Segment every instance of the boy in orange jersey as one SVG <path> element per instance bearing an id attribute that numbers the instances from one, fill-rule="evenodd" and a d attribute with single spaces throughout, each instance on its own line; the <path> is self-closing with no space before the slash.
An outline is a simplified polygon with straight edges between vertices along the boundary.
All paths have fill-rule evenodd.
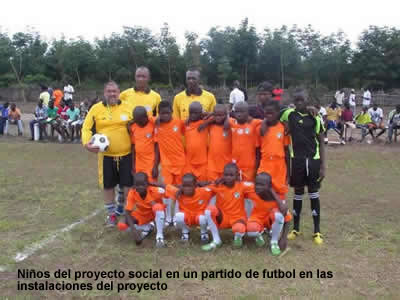
<path id="1" fill-rule="evenodd" d="M 224 127 L 224 123 L 227 118 L 227 111 L 226 107 L 222 104 L 217 104 L 214 109 L 214 111 L 208 120 L 203 123 L 203 125 L 200 125 L 200 130 L 202 130 L 209 125 L 209 139 L 208 162 L 207 170 L 208 176 L 207 176 L 209 181 L 214 181 L 220 178 L 222 178 L 224 166 L 232 161 L 232 137 L 231 130 L 226 130 Z"/>
<path id="2" fill-rule="evenodd" d="M 244 202 L 245 197 L 250 197 L 254 188 L 254 184 L 250 182 L 239 182 L 239 170 L 236 164 L 230 163 L 225 166 L 224 171 L 223 178 L 219 181 L 217 185 L 212 185 L 208 186 L 217 196 L 216 205 L 210 205 L 206 207 L 205 214 L 209 228 L 212 234 L 213 240 L 212 242 L 206 245 L 202 246 L 202 250 L 207 251 L 211 251 L 221 246 L 222 242 L 219 233 L 219 229 L 231 228 L 234 234 L 233 246 L 236 248 L 242 247 L 243 243 L 242 239 L 246 231 L 246 223 L 247 219 Z"/>
<path id="3" fill-rule="evenodd" d="M 287 243 L 287 236 L 289 228 L 288 223 L 292 218 L 291 214 L 288 211 L 288 207 L 285 201 L 280 199 L 280 198 L 273 190 L 271 184 L 271 176 L 267 173 L 259 173 L 255 179 L 255 193 L 252 197 L 254 205 L 253 211 L 247 222 L 247 235 L 251 237 L 255 237 L 256 245 L 260 247 L 264 246 L 265 242 L 262 235 L 264 228 L 271 230 L 271 243 L 270 247 L 272 255 L 279 255 L 286 249 Z"/>
<path id="4" fill-rule="evenodd" d="M 154 122 L 150 121 L 148 117 L 147 110 L 142 106 L 138 106 L 133 110 L 134 122 L 129 128 L 132 146 L 132 173 L 141 172 L 146 173 L 149 179 L 156 181 L 158 176 L 158 168 L 160 157 L 158 143 L 154 141 L 154 131 L 155 127 Z"/>
<path id="5" fill-rule="evenodd" d="M 258 127 L 262 121 L 260 120 L 249 118 L 248 104 L 245 102 L 240 102 L 235 105 L 235 120 L 231 119 L 225 122 L 225 129 L 230 128 L 232 133 L 232 161 L 237 164 L 240 171 L 241 179 L 247 181 L 253 181 L 260 162 L 260 151 L 258 133 Z"/>
<path id="6" fill-rule="evenodd" d="M 162 170 L 161 170 L 165 185 L 166 184 L 172 184 L 176 185 L 181 184 L 183 170 L 186 161 L 185 156 L 185 152 L 183 143 L 184 121 L 172 118 L 172 107 L 170 102 L 166 101 L 161 101 L 159 105 L 159 116 L 156 121 L 155 136 L 155 142 L 157 142 L 159 146 Z M 166 197 L 163 202 L 167 205 L 166 218 L 166 223 L 169 225 L 173 225 L 172 212 L 172 200 Z"/>
<path id="7" fill-rule="evenodd" d="M 202 120 L 203 112 L 202 106 L 200 102 L 195 101 L 190 104 L 189 109 L 189 117 L 185 124 L 185 128 L 184 132 L 186 148 L 186 162 L 185 173 L 191 173 L 195 175 L 197 179 L 203 181 L 207 179 L 207 159 L 208 137 L 208 130 L 201 130 L 200 126 L 205 122 Z"/>
<path id="8" fill-rule="evenodd" d="M 165 206 L 162 201 L 165 191 L 164 189 L 151 186 L 149 186 L 147 174 L 142 172 L 135 174 L 135 186 L 131 189 L 129 191 L 127 198 L 125 222 L 119 222 L 118 225 L 119 230 L 124 231 L 132 231 L 134 239 L 138 246 L 144 238 L 150 234 L 153 229 L 153 225 L 150 223 L 155 220 L 157 232 L 156 237 L 156 247 L 164 247 L 165 245 L 163 233 L 165 214 Z"/>
<path id="9" fill-rule="evenodd" d="M 269 101 L 264 105 L 265 118 L 262 124 L 259 134 L 261 149 L 261 157 L 260 166 L 257 173 L 267 173 L 271 175 L 272 179 L 272 186 L 281 199 L 286 199 L 286 195 L 288 191 L 288 175 L 289 161 L 290 157 L 288 148 L 290 143 L 290 138 L 285 132 L 285 127 L 279 120 L 280 107 L 278 101 Z"/>

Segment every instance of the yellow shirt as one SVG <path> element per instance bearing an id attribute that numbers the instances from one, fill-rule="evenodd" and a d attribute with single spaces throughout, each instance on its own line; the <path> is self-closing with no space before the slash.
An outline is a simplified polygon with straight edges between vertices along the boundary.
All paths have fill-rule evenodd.
<path id="1" fill-rule="evenodd" d="M 332 121 L 338 121 L 340 118 L 342 112 L 340 108 L 333 109 L 330 107 L 328 107 L 327 110 L 327 120 Z"/>
<path id="2" fill-rule="evenodd" d="M 200 102 L 203 108 L 203 111 L 211 113 L 214 109 L 216 102 L 215 96 L 211 93 L 203 89 L 201 95 L 187 95 L 186 90 L 185 90 L 178 94 L 174 97 L 173 106 L 173 118 L 184 120 L 188 119 L 189 113 L 189 106 L 192 102 L 196 101 Z"/>
<path id="3" fill-rule="evenodd" d="M 120 93 L 120 100 L 123 102 L 127 102 L 131 105 L 133 110 L 136 106 L 141 106 L 145 107 L 149 114 L 152 115 L 153 110 L 154 111 L 158 112 L 158 106 L 161 101 L 161 99 L 160 95 L 156 92 L 152 90 L 151 89 L 149 93 L 146 93 L 141 91 L 137 91 L 136 92 L 134 88 L 130 88 Z"/>
<path id="4" fill-rule="evenodd" d="M 128 132 L 127 125 L 130 120 L 132 120 L 132 108 L 128 103 L 123 103 L 111 106 L 102 104 L 104 103 L 102 102 L 94 104 L 88 113 L 83 124 L 82 131 L 82 144 L 85 145 L 89 142 L 92 136 L 92 128 L 95 124 L 96 133 L 103 134 L 108 137 L 110 144 L 106 152 L 102 153 L 106 156 L 110 156 L 114 157 L 119 156 L 124 156 L 131 153 L 131 145 L 130 136 Z"/>

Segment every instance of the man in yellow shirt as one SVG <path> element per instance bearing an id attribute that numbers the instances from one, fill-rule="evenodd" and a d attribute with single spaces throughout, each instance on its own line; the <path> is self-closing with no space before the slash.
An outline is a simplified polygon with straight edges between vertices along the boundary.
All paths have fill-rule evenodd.
<path id="1" fill-rule="evenodd" d="M 127 102 L 131 104 L 133 111 L 136 106 L 141 106 L 145 107 L 149 114 L 156 115 L 157 113 L 158 106 L 161 100 L 160 95 L 149 87 L 150 75 L 150 70 L 146 67 L 137 67 L 135 74 L 135 87 L 127 89 L 120 94 L 120 100 L 123 102 Z"/>
<path id="2" fill-rule="evenodd" d="M 107 226 L 115 226 L 117 222 L 114 200 L 114 188 L 118 183 L 124 190 L 124 194 L 127 195 L 129 190 L 133 183 L 133 179 L 131 173 L 132 164 L 131 147 L 131 142 L 127 127 L 128 122 L 132 119 L 132 106 L 119 100 L 120 92 L 118 85 L 114 82 L 108 82 L 104 88 L 104 94 L 105 100 L 97 103 L 91 107 L 86 117 L 82 127 L 82 143 L 86 149 L 90 152 L 99 154 L 99 182 L 103 184 L 104 193 L 105 207 L 108 213 L 107 220 Z M 95 128 L 95 133 L 103 134 L 108 137 L 110 144 L 106 152 L 99 153 L 99 149 L 91 144 L 92 132 L 93 125 Z"/>
<path id="3" fill-rule="evenodd" d="M 325 138 L 324 140 L 325 144 L 328 144 L 328 131 L 332 129 L 341 137 L 341 132 L 343 124 L 340 122 L 340 118 L 342 113 L 342 111 L 338 104 L 337 105 L 336 99 L 334 99 L 331 104 L 326 110 L 327 114 L 327 127 L 325 133 Z M 341 138 L 341 144 L 345 145 L 345 142 L 343 138 Z"/>
<path id="4" fill-rule="evenodd" d="M 196 101 L 201 103 L 204 112 L 208 112 L 209 113 L 213 112 L 216 102 L 215 96 L 211 93 L 199 87 L 200 76 L 200 72 L 197 70 L 188 70 L 186 73 L 186 81 L 187 89 L 181 92 L 174 97 L 173 104 L 173 118 L 184 120 L 188 119 L 189 113 L 189 107 L 191 103 Z"/>

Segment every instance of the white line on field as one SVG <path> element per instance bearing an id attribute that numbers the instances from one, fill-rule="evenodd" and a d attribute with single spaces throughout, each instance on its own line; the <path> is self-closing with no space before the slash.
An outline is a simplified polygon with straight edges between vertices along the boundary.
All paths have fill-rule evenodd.
<path id="1" fill-rule="evenodd" d="M 102 209 L 98 209 L 91 214 L 83 218 L 78 221 L 71 224 L 54 232 L 49 236 L 40 241 L 33 244 L 25 248 L 22 252 L 18 252 L 15 256 L 14 258 L 15 262 L 20 262 L 24 260 L 32 255 L 37 251 L 50 243 L 55 240 L 55 238 L 59 236 L 61 234 L 67 232 L 71 230 L 78 225 L 79 225 L 87 221 L 92 218 L 98 214 L 102 211 Z"/>

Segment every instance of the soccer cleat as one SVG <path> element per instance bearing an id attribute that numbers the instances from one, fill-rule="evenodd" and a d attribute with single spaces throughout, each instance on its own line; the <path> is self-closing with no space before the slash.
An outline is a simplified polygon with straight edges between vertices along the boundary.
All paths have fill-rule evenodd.
<path id="1" fill-rule="evenodd" d="M 163 238 L 157 238 L 156 241 L 156 248 L 164 248 L 166 246 L 165 242 Z"/>
<path id="2" fill-rule="evenodd" d="M 242 237 L 236 237 L 236 235 L 233 241 L 232 246 L 235 248 L 241 248 L 243 245 L 243 241 Z"/>
<path id="3" fill-rule="evenodd" d="M 262 236 L 263 235 L 259 235 L 255 240 L 256 245 L 259 247 L 263 247 L 265 245 L 265 241 Z"/>
<path id="4" fill-rule="evenodd" d="M 319 245 L 323 244 L 323 241 L 322 234 L 321 234 L 318 232 L 313 235 L 313 240 L 315 244 Z"/>
<path id="5" fill-rule="evenodd" d="M 281 254 L 281 251 L 279 247 L 278 243 L 274 242 L 276 243 L 272 243 L 271 241 L 271 252 L 273 256 L 277 256 Z"/>
<path id="6" fill-rule="evenodd" d="M 208 233 L 205 233 L 201 234 L 201 243 L 203 244 L 207 244 L 209 241 L 209 237 Z"/>
<path id="7" fill-rule="evenodd" d="M 222 243 L 223 242 L 217 243 L 213 241 L 213 242 L 207 244 L 202 246 L 201 249 L 204 251 L 212 251 L 216 249 L 217 248 L 221 247 Z"/>
<path id="8" fill-rule="evenodd" d="M 301 234 L 301 232 L 294 230 L 293 230 L 288 234 L 287 238 L 290 240 L 292 240 L 297 239 L 295 238 Z"/>
<path id="9" fill-rule="evenodd" d="M 148 237 L 154 230 L 154 224 L 150 223 L 150 228 L 149 230 L 145 230 L 141 231 L 141 238 L 144 239 Z"/>
<path id="10" fill-rule="evenodd" d="M 166 218 L 165 221 L 165 227 L 174 226 L 174 224 L 173 220 L 169 219 Z"/>
<path id="11" fill-rule="evenodd" d="M 181 238 L 181 242 L 186 243 L 188 243 L 190 239 L 190 237 L 189 233 L 182 233 Z"/>
<path id="12" fill-rule="evenodd" d="M 341 140 L 341 145 L 345 145 L 346 143 L 344 139 Z"/>
<path id="13" fill-rule="evenodd" d="M 118 205 L 115 211 L 115 214 L 119 216 L 123 215 L 124 213 L 124 206 L 122 205 Z"/>
<path id="14" fill-rule="evenodd" d="M 106 218 L 106 227 L 113 227 L 117 225 L 117 218 L 115 214 L 111 214 L 113 215 L 108 215 Z"/>

